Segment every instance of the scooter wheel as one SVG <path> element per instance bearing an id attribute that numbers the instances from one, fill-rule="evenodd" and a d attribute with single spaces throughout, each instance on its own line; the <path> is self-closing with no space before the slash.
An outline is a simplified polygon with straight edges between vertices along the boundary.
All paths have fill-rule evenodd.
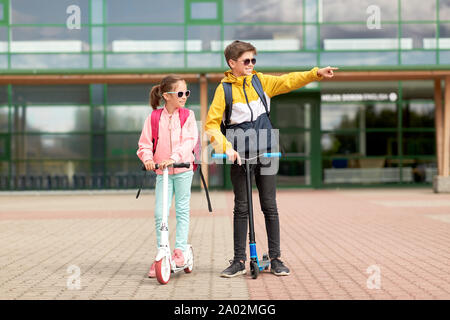
<path id="1" fill-rule="evenodd" d="M 185 273 L 191 273 L 193 269 L 194 263 L 194 256 L 192 247 L 189 247 L 189 253 L 190 259 L 189 257 L 188 265 L 184 270 Z"/>
<path id="2" fill-rule="evenodd" d="M 255 279 L 257 278 L 259 273 L 259 269 L 258 265 L 256 261 L 251 261 L 250 264 L 250 269 L 252 278 Z"/>
<path id="3" fill-rule="evenodd" d="M 155 268 L 156 277 L 159 283 L 162 284 L 166 284 L 169 282 L 171 273 L 171 269 L 169 257 L 163 257 L 160 261 L 156 261 Z"/>

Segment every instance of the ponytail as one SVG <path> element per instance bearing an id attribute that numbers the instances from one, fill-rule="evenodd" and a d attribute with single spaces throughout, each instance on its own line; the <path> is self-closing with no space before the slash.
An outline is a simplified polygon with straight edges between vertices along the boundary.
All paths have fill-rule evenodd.
<path id="1" fill-rule="evenodd" d="M 155 110 L 157 109 L 157 108 L 160 104 L 162 96 L 161 92 L 161 87 L 160 85 L 156 85 L 151 89 L 149 102 L 151 107 Z"/>

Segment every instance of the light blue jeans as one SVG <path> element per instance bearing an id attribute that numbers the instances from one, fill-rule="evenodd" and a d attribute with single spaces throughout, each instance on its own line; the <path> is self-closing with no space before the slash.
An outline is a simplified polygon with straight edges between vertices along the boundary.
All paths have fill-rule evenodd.
<path id="1" fill-rule="evenodd" d="M 176 227 L 176 240 L 175 247 L 184 251 L 187 243 L 189 230 L 190 214 L 190 208 L 191 186 L 194 173 L 191 169 L 190 171 L 182 172 L 182 173 L 170 175 L 168 177 L 168 199 L 169 197 L 168 205 L 169 211 L 171 207 L 173 195 L 175 195 L 175 200 L 176 218 L 177 222 Z M 155 192 L 156 196 L 155 213 L 155 221 L 157 241 L 157 245 L 159 248 L 161 234 L 160 229 L 163 213 L 162 209 L 163 203 L 163 175 L 157 175 L 156 180 Z"/>

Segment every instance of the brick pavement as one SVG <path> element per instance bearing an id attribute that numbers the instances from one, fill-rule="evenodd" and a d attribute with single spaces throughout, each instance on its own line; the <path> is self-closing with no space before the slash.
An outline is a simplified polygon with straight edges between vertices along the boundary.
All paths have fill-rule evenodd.
<path id="1" fill-rule="evenodd" d="M 173 275 L 168 285 L 163 286 L 145 276 L 156 252 L 152 213 L 153 193 L 146 190 L 139 200 L 134 200 L 134 194 L 125 192 L 111 193 L 39 194 L 29 193 L 0 195 L 0 299 L 303 299 L 450 299 L 450 195 L 435 195 L 428 189 L 361 189 L 357 190 L 279 190 L 278 195 L 281 229 L 282 258 L 291 269 L 291 276 L 277 277 L 269 273 L 263 273 L 254 281 L 249 275 L 230 279 L 220 278 L 220 274 L 232 257 L 232 211 L 233 197 L 230 192 L 212 192 L 214 214 L 210 215 L 207 211 L 203 193 L 193 192 L 190 241 L 194 248 L 195 264 L 194 273 Z M 259 208 L 257 192 L 254 195 L 257 249 L 260 255 L 267 249 L 264 220 Z M 69 290 L 67 280 L 75 275 L 67 271 L 72 264 L 80 269 L 80 290 Z M 367 283 L 370 275 L 367 271 L 370 266 L 380 269 L 380 289 L 369 289 Z M 173 245 L 175 221 L 173 210 L 170 220 L 171 241 Z"/>

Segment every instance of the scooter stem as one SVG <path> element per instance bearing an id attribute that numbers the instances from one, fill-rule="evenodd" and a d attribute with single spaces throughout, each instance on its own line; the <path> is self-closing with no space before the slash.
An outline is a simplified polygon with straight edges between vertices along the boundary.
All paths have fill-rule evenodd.
<path id="1" fill-rule="evenodd" d="M 254 228 L 253 213 L 252 192 L 252 187 L 251 174 L 249 161 L 245 160 L 244 159 L 245 163 L 246 173 L 247 197 L 249 221 L 249 242 L 251 243 L 255 243 L 255 233 Z"/>
<path id="2" fill-rule="evenodd" d="M 169 244 L 168 233 L 168 169 L 167 167 L 163 169 L 163 196 L 162 211 L 163 209 L 161 228 L 161 234 L 160 245 L 162 246 L 166 246 Z"/>

